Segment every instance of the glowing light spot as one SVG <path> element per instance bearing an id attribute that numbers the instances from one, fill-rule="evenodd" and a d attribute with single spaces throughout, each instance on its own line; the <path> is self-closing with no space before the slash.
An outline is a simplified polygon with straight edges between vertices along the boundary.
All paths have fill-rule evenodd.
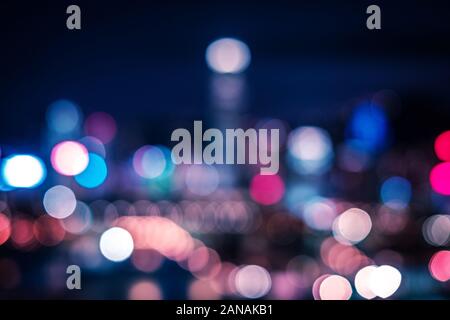
<path id="1" fill-rule="evenodd" d="M 135 152 L 133 159 L 133 165 L 134 169 L 138 175 L 144 178 L 150 179 L 159 177 L 165 172 L 166 168 L 169 164 L 167 160 L 164 151 L 160 147 L 152 146 L 143 146 Z"/>
<path id="2" fill-rule="evenodd" d="M 191 273 L 199 271 L 204 268 L 207 264 L 209 259 L 209 249 L 204 246 L 200 246 L 200 247 L 194 250 L 190 255 L 187 262 L 188 268 Z"/>
<path id="3" fill-rule="evenodd" d="M 356 108 L 350 121 L 349 132 L 350 138 L 360 142 L 362 146 L 374 152 L 375 152 L 383 148 L 386 144 L 388 133 L 388 122 L 385 113 L 381 107 L 371 103 L 364 103 Z"/>
<path id="4" fill-rule="evenodd" d="M 212 71 L 219 73 L 239 73 L 244 71 L 249 66 L 251 59 L 250 50 L 246 44 L 238 40 L 230 38 L 224 38 L 215 41 L 208 46 L 206 53 L 206 60 L 209 67 Z"/>
<path id="5" fill-rule="evenodd" d="M 114 227 L 105 231 L 102 235 L 100 239 L 100 249 L 103 256 L 109 260 L 114 262 L 118 262 L 122 261 L 126 259 L 132 254 L 134 247 L 133 239 L 129 232 L 122 228 L 118 227 Z"/>
<path id="6" fill-rule="evenodd" d="M 276 203 L 280 201 L 284 194 L 285 189 L 284 184 L 280 176 L 276 175 L 255 175 L 251 181 L 250 186 L 250 194 L 253 200 L 258 203 L 265 205 L 271 205 Z"/>
<path id="7" fill-rule="evenodd" d="M 450 215 L 435 215 L 430 217 L 424 222 L 422 230 L 425 240 L 430 244 L 436 246 L 444 246 L 448 244 L 450 240 Z"/>
<path id="8" fill-rule="evenodd" d="M 67 217 L 73 213 L 76 207 L 77 202 L 74 194 L 72 190 L 62 185 L 57 186 L 53 187 L 46 192 L 44 196 L 43 203 L 45 209 L 48 214 L 53 217 L 59 219 L 63 219 Z"/>
<path id="9" fill-rule="evenodd" d="M 312 293 L 314 300 L 321 300 L 320 293 L 320 287 L 322 283 L 326 278 L 330 276 L 329 274 L 324 274 L 316 279 L 313 284 L 312 289 Z"/>
<path id="10" fill-rule="evenodd" d="M 360 268 L 368 264 L 369 260 L 362 252 L 353 246 L 348 245 L 348 241 L 343 244 L 338 242 L 333 238 L 327 238 L 322 242 L 320 250 L 320 254 L 323 261 L 327 266 L 339 273 L 349 275 L 354 273 Z"/>
<path id="11" fill-rule="evenodd" d="M 445 195 L 450 195 L 450 162 L 444 162 L 446 163 L 441 163 L 435 166 L 432 170 L 430 174 L 430 179 L 431 185 L 434 191 L 440 194 Z"/>
<path id="12" fill-rule="evenodd" d="M 328 133 L 323 129 L 315 127 L 301 127 L 296 129 L 289 134 L 287 143 L 289 155 L 289 164 L 297 171 L 301 174 L 319 174 L 324 172 L 328 169 L 333 156 L 332 144 Z"/>
<path id="13" fill-rule="evenodd" d="M 286 194 L 284 198 L 284 201 L 286 205 L 292 212 L 296 213 L 300 213 L 300 209 L 303 203 L 307 203 L 319 197 L 318 189 L 312 186 L 308 183 L 298 183 L 293 185 L 288 185 L 286 188 Z"/>
<path id="14" fill-rule="evenodd" d="M 442 250 L 434 254 L 431 259 L 429 265 L 429 270 L 432 276 L 437 280 L 443 282 L 450 280 L 450 251 L 446 250 Z"/>
<path id="15" fill-rule="evenodd" d="M 209 280 L 205 280 L 199 279 L 201 280 L 195 280 L 190 283 L 188 290 L 188 296 L 190 300 L 216 300 L 220 299 L 220 295 L 217 291 L 215 287 L 213 282 Z"/>
<path id="16" fill-rule="evenodd" d="M 439 159 L 443 161 L 450 161 L 450 131 L 445 131 L 438 136 L 435 141 L 435 146 L 434 144 L 436 154 Z"/>
<path id="17" fill-rule="evenodd" d="M 135 268 L 143 272 L 151 272 L 155 271 L 160 268 L 164 260 L 163 256 L 156 250 L 149 249 L 147 250 L 134 250 L 132 257 L 132 262 Z"/>
<path id="18" fill-rule="evenodd" d="M 366 212 L 357 208 L 353 208 L 346 211 L 340 215 L 336 218 L 333 224 L 333 233 L 335 238 L 340 242 L 346 244 L 352 244 L 357 243 L 365 239 L 370 232 L 372 225 L 370 217 Z"/>
<path id="19" fill-rule="evenodd" d="M 87 149 L 89 153 L 94 153 L 104 158 L 106 157 L 106 150 L 104 144 L 97 138 L 89 136 L 87 136 L 80 139 L 79 140 L 80 143 L 84 145 Z"/>
<path id="20" fill-rule="evenodd" d="M 79 200 L 73 213 L 69 216 L 61 221 L 63 228 L 68 232 L 72 234 L 78 234 L 76 235 L 82 234 L 88 230 L 92 223 L 92 214 L 89 206 Z"/>
<path id="21" fill-rule="evenodd" d="M 146 280 L 142 280 L 137 282 L 133 284 L 129 290 L 128 297 L 129 300 L 162 300 L 162 293 L 158 285 L 151 281 Z"/>
<path id="22" fill-rule="evenodd" d="M 410 202 L 412 189 L 409 181 L 401 177 L 392 177 L 384 181 L 381 188 L 380 193 L 381 199 L 385 205 L 393 209 L 403 209 L 408 206 L 409 202 Z"/>
<path id="23" fill-rule="evenodd" d="M 11 239 L 13 243 L 17 248 L 24 249 L 29 249 L 33 247 L 35 243 L 35 238 L 33 232 L 33 223 L 30 219 L 24 218 L 13 219 L 12 228 Z"/>
<path id="24" fill-rule="evenodd" d="M 339 148 L 338 159 L 339 165 L 341 168 L 350 172 L 360 172 L 366 170 L 370 166 L 371 162 L 371 155 L 368 149 L 364 147 L 362 143 L 358 141 L 351 140 L 344 143 L 346 144 Z"/>
<path id="25" fill-rule="evenodd" d="M 51 217 L 45 215 L 38 218 L 35 222 L 33 226 L 33 232 L 35 237 L 39 243 L 45 246 L 54 246 L 58 244 L 63 240 L 65 235 L 65 231 L 62 227 L 60 221 Z"/>
<path id="26" fill-rule="evenodd" d="M 273 283 L 271 293 L 271 298 L 282 300 L 291 300 L 295 299 L 296 295 L 298 294 L 297 287 L 293 283 L 292 278 L 296 278 L 292 273 L 276 272 L 272 277 L 272 281 Z"/>
<path id="27" fill-rule="evenodd" d="M 367 299 L 372 299 L 376 297 L 376 295 L 370 288 L 370 279 L 374 270 L 378 267 L 371 265 L 373 266 L 368 266 L 363 268 L 358 271 L 355 277 L 355 287 L 358 293 L 358 294 Z"/>
<path id="28" fill-rule="evenodd" d="M 349 300 L 352 294 L 352 290 L 351 285 L 348 280 L 341 276 L 337 275 L 332 275 L 327 277 L 321 282 L 319 292 L 321 300 Z"/>
<path id="29" fill-rule="evenodd" d="M 47 121 L 49 128 L 56 132 L 64 134 L 69 133 L 76 129 L 79 123 L 80 119 L 80 113 L 79 109 L 73 102 L 66 100 L 58 100 L 50 105 L 47 114 Z"/>
<path id="30" fill-rule="evenodd" d="M 187 232 L 171 220 L 163 217 L 155 216 L 140 217 L 132 216 L 123 216 L 116 220 L 115 225 L 122 227 L 131 233 L 134 243 L 134 248 L 137 250 L 147 250 L 151 249 L 157 251 L 164 256 L 173 260 L 181 261 L 188 257 L 193 248 L 193 240 L 188 232 Z"/>
<path id="31" fill-rule="evenodd" d="M 316 198 L 312 200 L 305 204 L 302 215 L 303 219 L 307 225 L 313 229 L 318 230 L 330 230 L 332 226 L 334 220 L 337 214 L 335 206 L 333 202 L 326 199 L 320 198 Z"/>
<path id="32" fill-rule="evenodd" d="M 30 155 L 13 155 L 3 160 L 2 167 L 2 174 L 4 182 L 9 186 L 15 188 L 31 188 L 36 187 L 42 183 L 46 176 L 46 169 L 42 160 L 37 157 Z"/>
<path id="33" fill-rule="evenodd" d="M 0 245 L 4 244 L 9 238 L 11 234 L 11 225 L 10 221 L 8 217 L 2 213 L 0 213 Z"/>
<path id="34" fill-rule="evenodd" d="M 402 277 L 400 272 L 395 268 L 391 266 L 387 265 L 383 265 L 378 267 L 374 270 L 371 273 L 369 281 L 369 287 L 372 292 L 376 295 L 383 299 L 387 298 L 395 293 L 400 286 Z"/>
<path id="35" fill-rule="evenodd" d="M 53 147 L 51 154 L 51 162 L 54 169 L 59 173 L 63 175 L 70 176 L 78 175 L 85 170 L 89 163 L 89 159 L 88 152 L 84 145 L 74 141 L 65 141 L 59 143 Z"/>
<path id="36" fill-rule="evenodd" d="M 85 126 L 85 131 L 87 135 L 95 137 L 99 139 L 102 143 L 106 144 L 113 140 L 116 134 L 117 128 L 116 123 L 113 117 L 107 113 L 103 112 L 97 112 L 92 114 L 86 119 Z"/>
<path id="37" fill-rule="evenodd" d="M 212 166 L 204 165 L 193 165 L 188 167 L 185 178 L 185 182 L 187 187 L 189 191 L 196 195 L 203 196 L 209 195 L 214 192 L 217 188 L 219 184 L 219 175 L 216 168 Z"/>
<path id="38" fill-rule="evenodd" d="M 237 290 L 239 294 L 247 298 L 255 299 L 263 296 L 267 294 L 271 288 L 272 283 L 271 278 L 267 270 L 262 267 L 255 265 L 250 265 L 242 267 L 238 270 L 235 276 L 235 285 Z"/>
<path id="39" fill-rule="evenodd" d="M 101 185 L 105 181 L 108 172 L 106 163 L 104 159 L 98 155 L 93 153 L 89 153 L 89 161 L 88 165 L 85 170 L 76 176 L 75 179 L 82 187 L 89 188 L 95 188 Z"/>
<path id="40" fill-rule="evenodd" d="M 204 246 L 201 246 L 193 251 L 190 255 L 188 259 L 188 268 L 197 278 L 204 279 L 210 279 L 216 276 L 219 272 L 221 268 L 221 263 L 220 258 L 216 251 L 213 250 Z"/>

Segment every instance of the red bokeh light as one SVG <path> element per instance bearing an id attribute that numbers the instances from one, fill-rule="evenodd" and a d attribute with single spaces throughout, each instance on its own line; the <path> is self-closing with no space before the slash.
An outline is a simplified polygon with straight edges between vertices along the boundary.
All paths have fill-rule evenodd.
<path id="1" fill-rule="evenodd" d="M 85 131 L 87 135 L 92 136 L 100 140 L 104 144 L 108 143 L 113 140 L 116 134 L 117 129 L 116 122 L 112 116 L 107 113 L 103 112 L 95 112 L 89 116 L 86 120 L 85 125 Z"/>
<path id="2" fill-rule="evenodd" d="M 11 239 L 15 247 L 22 249 L 30 249 L 35 245 L 35 240 L 33 233 L 33 221 L 27 218 L 18 218 L 12 221 L 12 230 Z"/>
<path id="3" fill-rule="evenodd" d="M 0 245 L 1 245 L 6 242 L 9 238 L 11 233 L 11 227 L 10 222 L 7 216 L 1 213 L 0 214 Z"/>
<path id="4" fill-rule="evenodd" d="M 36 220 L 33 226 L 33 231 L 36 238 L 42 245 L 47 246 L 54 246 L 60 243 L 64 239 L 65 235 L 65 231 L 62 226 L 60 221 L 54 218 L 45 215 Z"/>
<path id="5" fill-rule="evenodd" d="M 277 175 L 256 175 L 252 180 L 250 186 L 250 194 L 253 200 L 258 203 L 265 205 L 271 205 L 276 203 L 280 201 L 284 194 L 285 189 L 284 184 L 281 178 Z"/>
<path id="6" fill-rule="evenodd" d="M 443 161 L 450 161 L 450 130 L 442 133 L 436 138 L 434 148 L 435 146 L 435 151 L 438 158 Z"/>
<path id="7" fill-rule="evenodd" d="M 429 270 L 432 276 L 437 280 L 443 282 L 450 280 L 450 251 L 443 250 L 434 254 L 430 261 L 429 266 Z"/>
<path id="8" fill-rule="evenodd" d="M 445 195 L 450 195 L 450 162 L 444 162 L 446 163 L 441 163 L 435 166 L 432 170 L 430 174 L 430 179 L 431 185 L 434 191 L 440 194 Z"/>

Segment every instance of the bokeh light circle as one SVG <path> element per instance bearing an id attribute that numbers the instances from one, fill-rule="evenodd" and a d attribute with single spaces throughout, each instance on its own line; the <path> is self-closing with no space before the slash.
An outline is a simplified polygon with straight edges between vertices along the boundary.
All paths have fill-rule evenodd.
<path id="1" fill-rule="evenodd" d="M 327 277 L 321 282 L 319 292 L 321 300 L 349 300 L 352 294 L 352 290 L 351 285 L 349 281 L 343 277 L 338 275 L 332 275 Z"/>
<path id="2" fill-rule="evenodd" d="M 336 208 L 333 202 L 324 198 L 316 197 L 305 204 L 303 209 L 302 216 L 305 223 L 311 228 L 317 230 L 330 230 L 337 215 Z"/>
<path id="3" fill-rule="evenodd" d="M 355 109 L 350 120 L 348 130 L 349 138 L 357 141 L 369 151 L 376 152 L 382 149 L 386 146 L 389 134 L 389 123 L 385 112 L 382 107 L 370 102 L 364 102 Z"/>
<path id="4" fill-rule="evenodd" d="M 443 161 L 450 161 L 450 130 L 442 133 L 436 138 L 434 148 L 435 146 L 435 152 L 438 158 Z"/>
<path id="5" fill-rule="evenodd" d="M 407 179 L 400 177 L 391 177 L 383 182 L 380 192 L 381 199 L 385 205 L 393 209 L 403 209 L 408 206 L 411 199 L 412 188 L 410 183 Z"/>
<path id="6" fill-rule="evenodd" d="M 370 275 L 369 283 L 369 287 L 372 292 L 379 297 L 384 299 L 394 294 L 400 286 L 402 278 L 400 271 L 393 267 L 388 265 L 382 265 L 373 270 Z"/>
<path id="7" fill-rule="evenodd" d="M 9 238 L 11 234 L 11 224 L 10 220 L 5 214 L 1 213 L 0 214 L 0 245 L 4 244 Z"/>
<path id="8" fill-rule="evenodd" d="M 219 73 L 239 73 L 244 71 L 249 66 L 251 58 L 250 50 L 246 44 L 241 41 L 231 38 L 222 38 L 211 43 L 206 50 L 206 60 L 209 67 L 212 71 Z"/>
<path id="9" fill-rule="evenodd" d="M 441 282 L 445 282 L 450 280 L 450 251 L 446 250 L 442 250 L 434 254 L 431 259 L 429 263 L 429 270 L 432 276 L 437 280 Z"/>
<path id="10" fill-rule="evenodd" d="M 41 245 L 46 246 L 55 246 L 59 244 L 64 239 L 65 235 L 65 231 L 62 226 L 60 220 L 54 218 L 47 215 L 43 215 L 36 220 L 33 225 L 33 232 L 36 239 Z"/>
<path id="11" fill-rule="evenodd" d="M 49 215 L 55 218 L 59 219 L 63 219 L 67 217 L 73 213 L 76 207 L 77 202 L 75 195 L 72 190 L 67 187 L 60 185 L 50 188 L 45 194 L 43 200 L 43 204 L 46 211 Z"/>
<path id="12" fill-rule="evenodd" d="M 262 297 L 268 293 L 271 288 L 272 283 L 270 275 L 266 269 L 262 267 L 255 265 L 248 265 L 243 267 L 238 270 L 235 276 L 235 287 L 239 294 L 247 298 L 255 299 Z"/>
<path id="13" fill-rule="evenodd" d="M 422 232 L 425 240 L 430 244 L 434 246 L 443 246 L 447 245 L 450 241 L 450 215 L 434 215 L 426 219 L 422 227 Z"/>
<path id="14" fill-rule="evenodd" d="M 212 194 L 218 188 L 220 180 L 219 179 L 219 174 L 217 170 L 214 166 L 206 165 L 192 165 L 187 168 L 185 179 L 185 183 L 188 190 L 192 193 L 199 196 L 206 196 Z"/>
<path id="15" fill-rule="evenodd" d="M 49 128 L 56 132 L 63 134 L 69 133 L 73 131 L 78 127 L 80 120 L 81 115 L 79 109 L 73 102 L 66 100 L 58 100 L 51 104 L 47 112 L 47 121 Z"/>
<path id="16" fill-rule="evenodd" d="M 143 146 L 136 151 L 133 157 L 133 167 L 136 173 L 140 176 L 144 178 L 151 179 L 156 178 L 162 175 L 165 171 L 167 166 L 169 165 L 163 150 L 156 146 Z"/>
<path id="17" fill-rule="evenodd" d="M 104 112 L 95 112 L 88 116 L 85 122 L 85 131 L 87 135 L 95 137 L 105 144 L 109 143 L 113 140 L 116 134 L 117 128 L 116 122 L 113 117 L 109 114 Z"/>
<path id="18" fill-rule="evenodd" d="M 148 280 L 142 280 L 133 284 L 130 288 L 128 294 L 128 300 L 162 300 L 162 293 L 160 288 L 155 282 Z"/>
<path id="19" fill-rule="evenodd" d="M 28 155 L 13 155 L 4 159 L 2 165 L 2 173 L 3 181 L 9 186 L 15 188 L 31 188 L 36 187 L 42 183 L 46 176 L 46 169 L 42 160 L 36 156 Z"/>
<path id="20" fill-rule="evenodd" d="M 432 188 L 435 192 L 444 195 L 450 195 L 450 162 L 444 162 L 446 163 L 441 163 L 435 166 L 432 170 L 430 174 L 430 180 Z"/>
<path id="21" fill-rule="evenodd" d="M 372 299 L 376 297 L 376 295 L 370 288 L 370 279 L 373 272 L 377 267 L 373 265 L 369 266 L 367 266 L 359 270 L 356 275 L 355 278 L 354 282 L 356 290 L 357 290 L 358 294 L 366 299 Z"/>
<path id="22" fill-rule="evenodd" d="M 101 236 L 100 241 L 100 250 L 104 257 L 111 261 L 116 262 L 120 262 L 128 258 L 132 253 L 134 248 L 134 244 L 133 239 L 130 233 L 126 230 L 122 228 L 118 227 L 112 227 L 104 232 Z"/>
<path id="23" fill-rule="evenodd" d="M 284 194 L 285 190 L 284 182 L 282 180 L 279 175 L 264 175 L 258 174 L 252 178 L 250 185 L 250 195 L 253 200 L 258 203 L 264 205 L 271 205 L 279 202 L 282 198 Z"/>
<path id="24" fill-rule="evenodd" d="M 74 176 L 79 174 L 85 170 L 88 165 L 89 161 L 89 157 L 88 152 L 85 146 L 78 142 L 74 141 L 63 141 L 54 146 L 51 153 L 51 162 L 54 169 L 59 173 L 63 175 L 70 176 Z"/>
<path id="25" fill-rule="evenodd" d="M 289 163 L 299 174 L 320 174 L 329 168 L 333 155 L 332 143 L 329 134 L 323 129 L 316 127 L 306 126 L 308 127 L 300 127 L 294 130 L 289 134 L 287 142 Z"/>
<path id="26" fill-rule="evenodd" d="M 89 163 L 85 170 L 84 170 L 79 174 L 75 176 L 75 179 L 80 186 L 87 188 L 95 188 L 99 186 L 104 182 L 107 177 L 108 172 L 106 163 L 104 159 L 100 156 L 94 153 L 89 153 L 88 155 L 89 159 Z"/>
<path id="27" fill-rule="evenodd" d="M 85 233 L 90 227 L 92 223 L 92 215 L 91 210 L 88 205 L 81 201 L 77 201 L 76 207 L 73 213 L 66 218 L 61 220 L 62 225 L 64 229 L 68 232 L 72 234 L 76 234 L 77 235 Z"/>
<path id="28" fill-rule="evenodd" d="M 340 242 L 346 244 L 352 244 L 357 243 L 365 239 L 370 232 L 372 227 L 372 222 L 370 217 L 367 212 L 357 208 L 351 208 L 340 215 L 336 218 L 333 224 L 333 233 L 335 238 Z"/>

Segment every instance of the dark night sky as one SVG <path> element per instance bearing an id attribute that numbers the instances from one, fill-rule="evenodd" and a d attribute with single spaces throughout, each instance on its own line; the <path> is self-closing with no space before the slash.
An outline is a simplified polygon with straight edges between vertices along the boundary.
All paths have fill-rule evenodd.
<path id="1" fill-rule="evenodd" d="M 3 143 L 30 143 L 40 134 L 45 120 L 45 111 L 50 102 L 60 98 L 68 98 L 79 104 L 85 113 L 97 110 L 111 112 L 125 126 L 138 125 L 159 128 L 184 119 L 205 118 L 208 114 L 208 82 L 210 73 L 204 61 L 205 48 L 214 39 L 224 36 L 236 37 L 246 42 L 252 51 L 252 63 L 246 75 L 250 95 L 249 110 L 252 114 L 290 119 L 298 123 L 329 123 L 339 116 L 338 107 L 352 99 L 377 90 L 392 89 L 405 99 L 414 101 L 407 116 L 424 120 L 430 111 L 448 115 L 450 107 L 442 109 L 450 100 L 448 75 L 450 50 L 449 41 L 450 29 L 448 4 L 444 2 L 409 1 L 381 2 L 383 30 L 370 32 L 365 27 L 367 1 L 304 1 L 280 2 L 276 5 L 266 2 L 199 1 L 195 2 L 113 1 L 8 1 L 0 3 L 0 35 L 2 39 L 0 70 L 0 138 Z M 82 11 L 82 31 L 68 31 L 65 26 L 67 4 L 80 4 Z M 419 102 L 422 97 L 427 101 L 436 101 L 433 105 L 421 106 Z"/>

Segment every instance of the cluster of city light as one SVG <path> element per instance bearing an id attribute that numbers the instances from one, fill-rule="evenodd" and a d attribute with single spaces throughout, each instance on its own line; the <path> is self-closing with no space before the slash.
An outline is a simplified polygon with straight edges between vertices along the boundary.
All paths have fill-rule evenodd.
<path id="1" fill-rule="evenodd" d="M 387 265 L 378 266 L 370 265 L 359 270 L 356 274 L 354 282 L 354 286 L 358 294 L 365 299 L 372 299 L 376 297 L 385 299 L 391 296 L 397 291 L 400 286 L 402 278 L 401 273 L 394 267 Z M 325 274 L 316 279 L 312 287 L 312 291 L 313 295 L 316 300 L 348 300 L 352 297 L 353 291 L 351 284 L 345 277 L 339 275 Z"/>
<path id="2" fill-rule="evenodd" d="M 387 146 L 390 137 L 387 116 L 383 107 L 371 102 L 360 103 L 350 115 L 345 143 L 334 149 L 330 135 L 324 128 L 303 126 L 290 131 L 279 122 L 273 120 L 258 125 L 283 127 L 282 143 L 286 142 L 287 165 L 305 180 L 291 182 L 282 173 L 273 175 L 249 175 L 248 193 L 239 193 L 238 200 L 220 197 L 224 192 L 221 187 L 223 172 L 216 166 L 204 165 L 174 166 L 167 147 L 159 145 L 144 145 L 135 151 L 127 168 L 133 170 L 135 179 L 149 185 L 167 180 L 190 201 L 153 203 L 147 200 L 105 202 L 100 215 L 94 214 L 96 203 L 88 203 L 77 193 L 105 185 L 108 176 L 107 151 L 117 132 L 117 125 L 112 115 L 102 112 L 91 113 L 85 120 L 78 106 L 67 100 L 59 100 L 50 105 L 47 114 L 48 127 L 51 133 L 50 166 L 61 176 L 56 185 L 43 185 L 48 173 L 44 160 L 32 154 L 13 154 L 1 159 L 1 190 L 46 187 L 42 202 L 46 214 L 34 218 L 0 212 L 0 246 L 9 241 L 15 249 L 28 250 L 41 246 L 56 246 L 66 238 L 72 240 L 69 251 L 70 256 L 88 268 L 96 269 L 110 262 L 118 263 L 127 260 L 139 271 L 149 273 L 160 269 L 165 259 L 173 260 L 192 274 L 193 280 L 187 288 L 188 298 L 213 299 L 228 296 L 256 299 L 270 297 L 294 299 L 311 289 L 315 300 L 348 300 L 355 296 L 349 279 L 354 276 L 354 288 L 361 297 L 367 299 L 381 298 L 386 299 L 396 294 L 402 283 L 402 275 L 397 268 L 366 256 L 363 246 L 373 240 L 370 233 L 397 234 L 413 219 L 408 213 L 413 197 L 412 178 L 398 173 L 378 177 L 379 205 L 353 204 L 321 195 L 322 188 L 314 183 L 318 176 L 330 172 L 335 157 L 339 168 L 349 173 L 361 173 L 369 168 L 378 154 Z M 190 235 L 194 233 L 249 231 L 260 227 L 252 209 L 267 205 L 276 208 L 285 205 L 309 232 L 327 237 L 321 242 L 319 259 L 303 256 L 292 257 L 285 271 L 274 271 L 256 264 L 235 265 L 222 259 L 216 251 Z M 248 68 L 251 58 L 250 51 L 246 44 L 236 39 L 225 38 L 212 42 L 205 53 L 208 66 L 213 72 L 221 74 L 240 74 Z M 429 177 L 433 191 L 442 196 L 450 196 L 450 131 L 445 131 L 435 139 L 435 153 L 440 162 L 431 169 Z M 427 243 L 435 247 L 446 247 L 450 242 L 450 215 L 434 214 L 423 220 L 422 235 Z M 440 250 L 433 254 L 428 263 L 428 271 L 435 280 L 445 282 L 450 281 L 450 250 Z M 147 279 L 134 282 L 128 289 L 128 299 L 162 299 L 163 295 L 159 283 Z M 215 86 L 221 87 L 221 99 L 233 102 L 243 88 L 242 82 L 229 82 L 243 77 L 216 75 Z M 402 256 L 392 250 L 392 256 Z M 250 208 L 246 201 L 256 206 Z"/>
<path id="3" fill-rule="evenodd" d="M 155 250 L 164 256 L 173 260 L 180 261 L 187 258 L 194 248 L 194 242 L 190 234 L 183 229 L 171 220 L 167 218 L 156 216 L 148 216 L 144 217 L 134 216 L 124 216 L 116 220 L 114 224 L 118 227 L 128 231 L 132 235 L 134 246 L 137 250 Z"/>
<path id="4" fill-rule="evenodd" d="M 378 266 L 370 265 L 359 270 L 355 277 L 355 287 L 359 295 L 367 299 L 372 299 L 378 296 L 379 297 L 385 299 L 393 295 L 397 291 L 401 284 L 402 276 L 399 270 L 394 267 L 387 265 Z"/>
<path id="5" fill-rule="evenodd" d="M 346 243 L 337 242 L 335 238 L 330 237 L 325 239 L 322 243 L 320 247 L 320 255 L 324 264 L 333 270 L 339 273 L 344 275 L 348 275 L 352 274 L 357 271 L 360 267 L 364 266 L 370 263 L 370 259 L 362 252 L 358 248 L 351 246 Z"/>

